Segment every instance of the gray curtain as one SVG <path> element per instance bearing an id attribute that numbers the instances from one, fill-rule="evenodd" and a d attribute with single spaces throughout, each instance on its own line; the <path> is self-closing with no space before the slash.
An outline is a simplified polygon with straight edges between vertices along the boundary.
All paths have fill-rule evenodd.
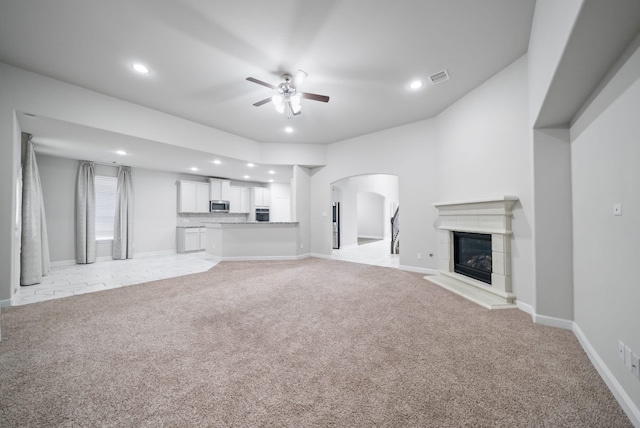
<path id="1" fill-rule="evenodd" d="M 118 175 L 116 201 L 116 209 L 114 227 L 114 235 L 112 251 L 112 255 L 113 259 L 130 259 L 133 255 L 133 192 L 131 174 L 131 167 L 121 166 L 119 168 Z"/>
<path id="2" fill-rule="evenodd" d="M 94 263 L 96 259 L 95 217 L 95 163 L 87 161 L 81 161 L 79 167 L 76 186 L 76 260 L 78 264 Z"/>
<path id="3" fill-rule="evenodd" d="M 22 134 L 23 164 L 22 220 L 21 245 L 21 264 L 20 285 L 30 285 L 40 283 L 43 276 L 50 274 L 50 263 L 47 232 L 44 206 L 41 182 L 30 134 Z"/>

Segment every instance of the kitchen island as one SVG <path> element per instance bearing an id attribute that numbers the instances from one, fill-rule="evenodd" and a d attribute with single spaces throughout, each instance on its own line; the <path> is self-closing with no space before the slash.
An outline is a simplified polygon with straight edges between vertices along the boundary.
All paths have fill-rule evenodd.
<path id="1" fill-rule="evenodd" d="M 236 223 L 205 223 L 207 229 L 206 236 L 206 253 L 225 260 L 293 259 L 297 257 L 298 239 L 298 222 L 238 222 Z"/>

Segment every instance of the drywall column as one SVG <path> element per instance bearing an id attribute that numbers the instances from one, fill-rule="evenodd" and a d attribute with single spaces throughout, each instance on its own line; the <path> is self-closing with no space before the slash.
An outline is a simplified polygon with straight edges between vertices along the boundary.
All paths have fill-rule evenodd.
<path id="1" fill-rule="evenodd" d="M 16 187 L 18 182 L 20 159 L 20 129 L 13 110 L 10 106 L 9 100 L 5 97 L 6 91 L 2 91 L 4 100 L 0 103 L 0 197 L 3 202 L 0 206 L 0 306 L 9 306 L 15 292 L 19 286 L 19 258 L 18 235 L 20 231 L 17 227 L 16 219 L 17 197 Z"/>
<path id="2" fill-rule="evenodd" d="M 569 328 L 570 324 L 563 321 L 573 320 L 573 276 L 571 176 L 571 157 L 568 128 L 533 130 L 534 207 L 535 279 L 535 316 L 545 317 L 540 322 Z"/>
<path id="3" fill-rule="evenodd" d="M 306 254 L 310 253 L 310 169 L 299 166 L 293 166 L 293 177 L 291 181 L 291 190 L 293 213 L 292 221 L 299 222 L 298 234 L 297 251 L 298 255 Z"/>

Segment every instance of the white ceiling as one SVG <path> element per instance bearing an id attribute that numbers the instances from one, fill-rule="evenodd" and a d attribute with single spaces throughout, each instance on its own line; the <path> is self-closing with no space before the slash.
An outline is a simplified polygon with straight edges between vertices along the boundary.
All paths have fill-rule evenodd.
<path id="1" fill-rule="evenodd" d="M 0 0 L 0 61 L 261 142 L 302 143 L 329 143 L 432 117 L 526 52 L 533 14 L 534 0 L 331 0 L 319 1 L 273 0 L 225 1 L 177 0 Z M 256 108 L 251 104 L 272 95 L 269 89 L 244 80 L 248 75 L 277 85 L 283 72 L 293 73 L 300 68 L 310 74 L 300 90 L 331 96 L 328 104 L 303 99 L 302 115 L 288 119 L 269 104 Z M 52 151 L 58 139 L 65 139 L 60 125 L 55 139 L 47 133 L 48 120 L 21 118 L 23 129 L 34 134 L 34 142 L 48 138 Z M 452 79 L 432 87 L 428 84 L 414 92 L 407 87 L 411 79 L 423 79 L 446 68 Z M 135 74 L 129 66 L 136 60 L 145 63 L 152 71 L 147 77 Z M 288 135 L 282 130 L 289 125 L 296 131 Z"/>

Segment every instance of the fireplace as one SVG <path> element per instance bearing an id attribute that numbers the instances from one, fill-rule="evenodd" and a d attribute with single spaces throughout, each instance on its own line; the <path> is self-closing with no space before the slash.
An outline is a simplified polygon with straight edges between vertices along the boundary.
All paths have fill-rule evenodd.
<path id="1" fill-rule="evenodd" d="M 512 196 L 505 196 L 500 198 L 457 202 L 444 202 L 433 204 L 438 210 L 438 275 L 424 277 L 428 280 L 487 308 L 494 309 L 515 307 L 514 301 L 516 297 L 512 291 L 511 282 L 511 243 L 513 233 L 511 227 L 512 211 L 519 198 Z"/>
<path id="2" fill-rule="evenodd" d="M 492 259 L 492 254 L 491 235 L 474 233 L 460 232 L 453 231 L 454 251 L 454 272 L 470 277 L 491 285 Z"/>

